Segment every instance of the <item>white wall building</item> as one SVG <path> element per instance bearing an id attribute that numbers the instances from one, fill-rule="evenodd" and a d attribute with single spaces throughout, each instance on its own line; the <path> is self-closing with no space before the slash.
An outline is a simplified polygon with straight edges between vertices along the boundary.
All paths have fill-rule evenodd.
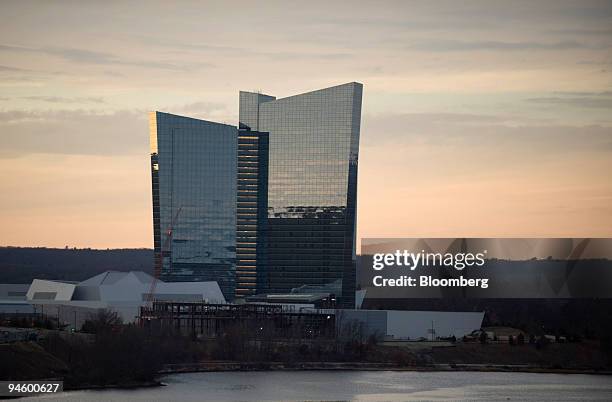
<path id="1" fill-rule="evenodd" d="M 0 284 L 0 314 L 30 314 L 34 312 L 33 307 L 26 301 L 26 295 L 30 285 L 28 284 Z"/>
<path id="2" fill-rule="evenodd" d="M 150 275 L 141 271 L 122 272 L 114 271 L 107 271 L 81 282 L 52 281 L 34 279 L 27 292 L 27 301 L 36 308 L 36 312 L 52 316 L 69 325 L 79 328 L 82 324 L 91 314 L 100 309 L 109 309 L 118 312 L 124 322 L 133 322 L 139 314 L 139 308 L 145 304 L 154 278 Z M 168 282 L 158 281 L 155 288 L 154 299 L 159 300 L 186 301 L 199 301 L 222 304 L 226 302 L 217 282 Z"/>
<path id="3" fill-rule="evenodd" d="M 365 334 L 374 334 L 394 340 L 418 340 L 423 338 L 430 340 L 438 338 L 455 336 L 459 338 L 481 328 L 485 312 L 459 312 L 437 311 L 412 311 L 390 310 L 337 310 L 336 315 L 337 325 L 345 325 L 352 322 L 358 322 Z"/>

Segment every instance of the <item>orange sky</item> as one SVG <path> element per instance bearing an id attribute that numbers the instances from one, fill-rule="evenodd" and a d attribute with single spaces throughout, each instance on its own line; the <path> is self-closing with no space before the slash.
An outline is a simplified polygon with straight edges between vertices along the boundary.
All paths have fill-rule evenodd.
<path id="1" fill-rule="evenodd" d="M 222 2 L 186 3 L 177 8 L 151 2 L 146 6 L 34 2 L 2 2 L 0 16 L 0 245 L 71 247 L 152 247 L 147 111 L 160 110 L 237 125 L 238 90 L 258 90 L 281 97 L 351 81 L 364 83 L 358 193 L 358 232 L 360 237 L 612 237 L 612 34 L 612 7 L 609 2 L 543 2 L 533 3 L 455 2 L 321 3 L 325 8 L 279 2 L 257 7 L 245 2 L 241 14 Z"/>

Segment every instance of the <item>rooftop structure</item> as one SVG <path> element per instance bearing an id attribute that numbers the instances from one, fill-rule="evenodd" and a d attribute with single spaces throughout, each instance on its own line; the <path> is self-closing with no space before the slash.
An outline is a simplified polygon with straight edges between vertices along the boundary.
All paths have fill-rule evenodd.
<path id="1" fill-rule="evenodd" d="M 81 322 L 91 313 L 99 309 L 110 309 L 118 312 L 125 322 L 134 321 L 138 315 L 139 308 L 146 303 L 153 277 L 142 271 L 121 272 L 115 271 L 107 271 L 81 282 L 70 282 L 35 279 L 29 287 L 27 294 L 27 302 L 36 308 L 38 312 L 57 317 L 71 324 L 75 321 Z M 156 288 L 155 300 L 170 300 L 188 302 L 225 303 L 226 301 L 217 283 L 212 281 L 206 282 L 167 282 L 159 281 Z"/>

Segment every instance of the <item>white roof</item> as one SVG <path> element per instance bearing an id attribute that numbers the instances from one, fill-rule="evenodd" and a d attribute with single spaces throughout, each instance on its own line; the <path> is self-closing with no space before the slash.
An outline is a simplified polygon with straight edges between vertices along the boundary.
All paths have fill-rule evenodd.
<path id="1" fill-rule="evenodd" d="M 107 271 L 78 283 L 72 284 L 55 281 L 34 280 L 28 291 L 27 300 L 91 302 L 97 301 L 107 303 L 130 302 L 141 304 L 147 299 L 147 294 L 150 292 L 154 277 L 142 271 L 121 272 L 117 271 Z M 204 300 L 210 303 L 225 303 L 225 299 L 216 281 L 198 282 L 165 282 L 158 280 L 154 297 L 163 300 Z"/>
<path id="2" fill-rule="evenodd" d="M 107 271 L 79 283 L 82 286 L 90 286 L 113 285 L 119 282 L 130 281 L 135 281 L 141 284 L 150 284 L 154 278 L 150 275 L 142 271 L 131 271 L 127 272 L 115 271 Z"/>

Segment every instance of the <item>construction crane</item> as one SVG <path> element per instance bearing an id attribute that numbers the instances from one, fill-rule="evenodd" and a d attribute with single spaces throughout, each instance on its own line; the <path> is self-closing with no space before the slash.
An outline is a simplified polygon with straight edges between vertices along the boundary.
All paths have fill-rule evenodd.
<path id="1" fill-rule="evenodd" d="M 156 287 L 162 272 L 164 255 L 168 255 L 170 250 L 170 246 L 172 241 L 172 236 L 174 227 L 177 221 L 182 208 L 181 205 L 173 217 L 168 227 L 165 232 L 166 237 L 161 248 L 160 254 L 158 258 L 155 258 L 155 263 L 153 279 L 149 292 L 147 295 L 147 305 L 151 308 L 153 303 Z"/>

